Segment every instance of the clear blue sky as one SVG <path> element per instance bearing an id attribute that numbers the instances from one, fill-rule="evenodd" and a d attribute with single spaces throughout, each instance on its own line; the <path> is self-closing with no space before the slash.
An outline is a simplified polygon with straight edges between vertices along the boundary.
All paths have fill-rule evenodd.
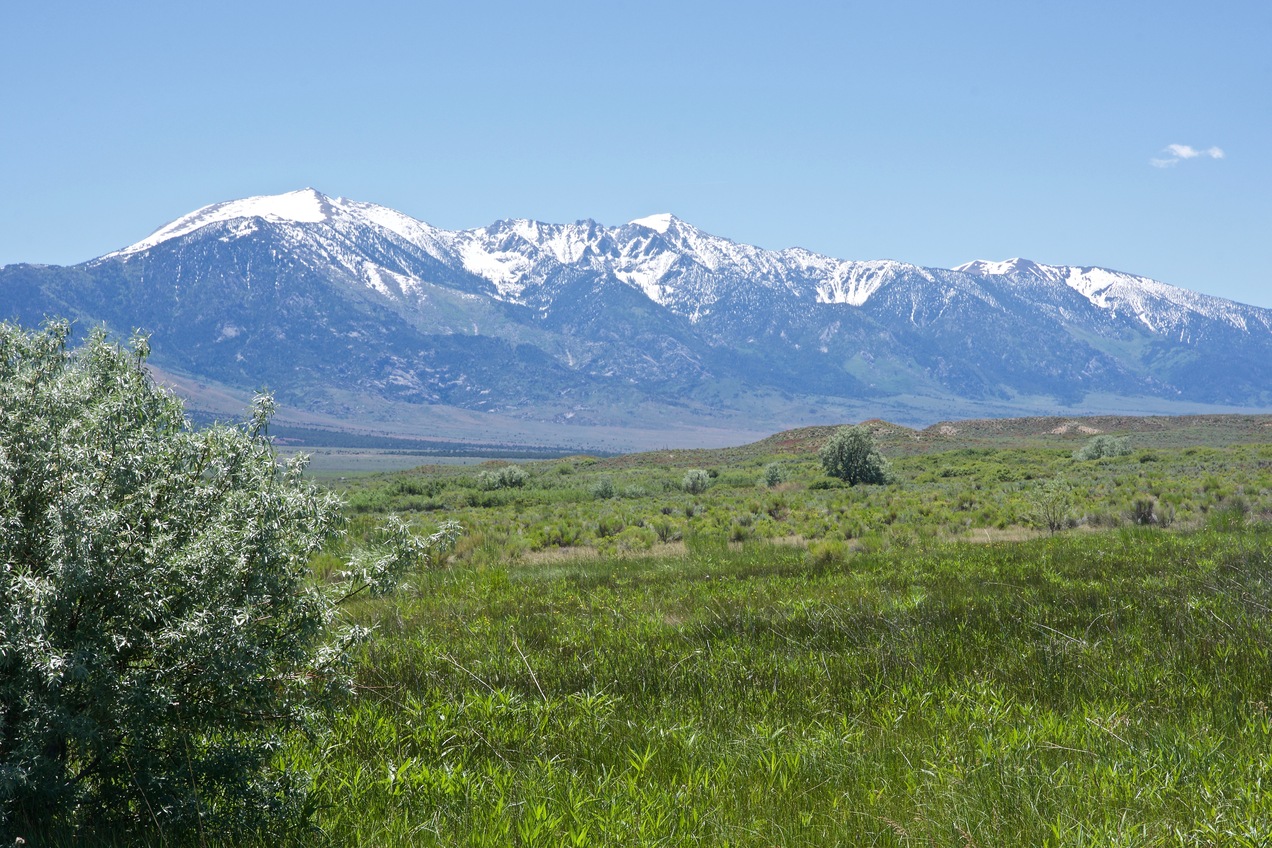
<path id="1" fill-rule="evenodd" d="M 1272 302 L 1272 2 L 1244 2 L 831 2 L 455 3 L 320 2 L 108 3 L 5 3 L 0 22 L 0 262 L 77 263 L 140 239 L 160 225 L 209 202 L 315 186 L 323 192 L 391 206 L 438 226 L 463 229 L 514 216 L 561 222 L 591 217 L 608 225 L 666 210 L 712 233 L 770 248 L 797 245 L 847 259 L 893 258 L 932 266 L 1022 256 L 1049 263 L 1104 266 L 1263 306 Z"/>

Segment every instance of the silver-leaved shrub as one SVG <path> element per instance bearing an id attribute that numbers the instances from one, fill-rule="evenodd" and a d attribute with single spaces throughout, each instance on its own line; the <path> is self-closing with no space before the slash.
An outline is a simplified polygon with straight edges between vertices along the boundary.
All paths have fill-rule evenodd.
<path id="1" fill-rule="evenodd" d="M 261 396 L 245 426 L 191 427 L 180 401 L 154 383 L 144 369 L 145 339 L 121 349 L 99 332 L 71 351 L 66 323 L 53 323 L 34 333 L 0 323 L 0 835 L 11 840 L 32 829 L 119 834 L 252 833 L 295 818 L 302 780 L 269 768 L 284 734 L 305 725 L 348 685 L 349 647 L 361 634 L 340 622 L 340 599 L 384 590 L 458 533 L 454 524 L 421 541 L 397 523 L 385 529 L 383 547 L 355 555 L 343 581 L 321 587 L 309 576 L 308 558 L 341 531 L 339 501 L 301 478 L 302 460 L 280 467 L 266 432 L 273 403 Z"/>

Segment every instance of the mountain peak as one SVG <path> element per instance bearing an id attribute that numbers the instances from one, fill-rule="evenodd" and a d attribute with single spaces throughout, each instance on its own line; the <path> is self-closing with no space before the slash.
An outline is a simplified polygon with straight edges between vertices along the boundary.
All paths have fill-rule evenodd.
<path id="1" fill-rule="evenodd" d="M 1040 267 L 1037 263 L 1027 259 L 1017 257 L 1002 261 L 976 260 L 957 266 L 951 270 L 960 272 L 985 275 L 1031 274 L 1039 275 Z"/>
<path id="2" fill-rule="evenodd" d="M 230 212 L 236 217 L 260 217 L 271 220 L 314 223 L 328 220 L 332 213 L 330 198 L 310 186 L 299 190 L 276 195 L 259 196 L 231 202 L 225 211 Z"/>
<path id="3" fill-rule="evenodd" d="M 673 222 L 678 220 L 670 213 L 665 212 L 655 214 L 632 220 L 628 224 L 642 227 L 653 230 L 661 234 L 665 234 Z"/>
<path id="4" fill-rule="evenodd" d="M 212 204 L 201 208 L 161 227 L 145 239 L 108 256 L 132 254 L 153 247 L 165 241 L 182 236 L 215 223 L 239 219 L 260 218 L 272 222 L 292 222 L 317 223 L 329 220 L 333 213 L 333 205 L 330 198 L 310 186 L 296 191 L 273 195 L 257 196 Z"/>

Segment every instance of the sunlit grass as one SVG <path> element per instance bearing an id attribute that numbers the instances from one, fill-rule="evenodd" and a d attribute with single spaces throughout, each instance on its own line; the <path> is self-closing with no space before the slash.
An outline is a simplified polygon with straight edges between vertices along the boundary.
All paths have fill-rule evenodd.
<path id="1" fill-rule="evenodd" d="M 1265 792 L 1272 741 L 1272 634 L 1269 533 L 1259 528 L 1182 534 L 1153 530 L 1067 535 L 1002 545 L 941 542 L 817 562 L 797 546 L 692 539 L 681 557 L 622 557 L 514 568 L 462 568 L 421 575 L 413 589 L 360 612 L 380 633 L 362 658 L 360 697 L 321 740 L 296 743 L 287 757 L 314 770 L 319 824 L 338 844 L 749 845 L 1257 844 L 1272 828 L 1272 803 Z"/>

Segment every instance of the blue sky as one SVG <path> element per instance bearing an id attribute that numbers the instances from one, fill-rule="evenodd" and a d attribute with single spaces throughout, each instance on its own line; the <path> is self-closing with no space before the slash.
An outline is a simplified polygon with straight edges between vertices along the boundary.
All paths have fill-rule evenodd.
<path id="1" fill-rule="evenodd" d="M 610 225 L 666 210 L 714 234 L 771 248 L 797 245 L 846 259 L 898 259 L 937 267 L 1018 256 L 1055 264 L 1100 265 L 1263 306 L 1272 305 L 1272 5 L 1265 2 L 801 2 L 487 3 L 70 3 L 6 3 L 0 26 L 0 262 L 80 262 L 140 239 L 165 222 L 210 202 L 313 186 L 328 194 L 385 204 L 441 227 L 465 229 L 512 216 L 560 222 L 589 217 Z"/>

